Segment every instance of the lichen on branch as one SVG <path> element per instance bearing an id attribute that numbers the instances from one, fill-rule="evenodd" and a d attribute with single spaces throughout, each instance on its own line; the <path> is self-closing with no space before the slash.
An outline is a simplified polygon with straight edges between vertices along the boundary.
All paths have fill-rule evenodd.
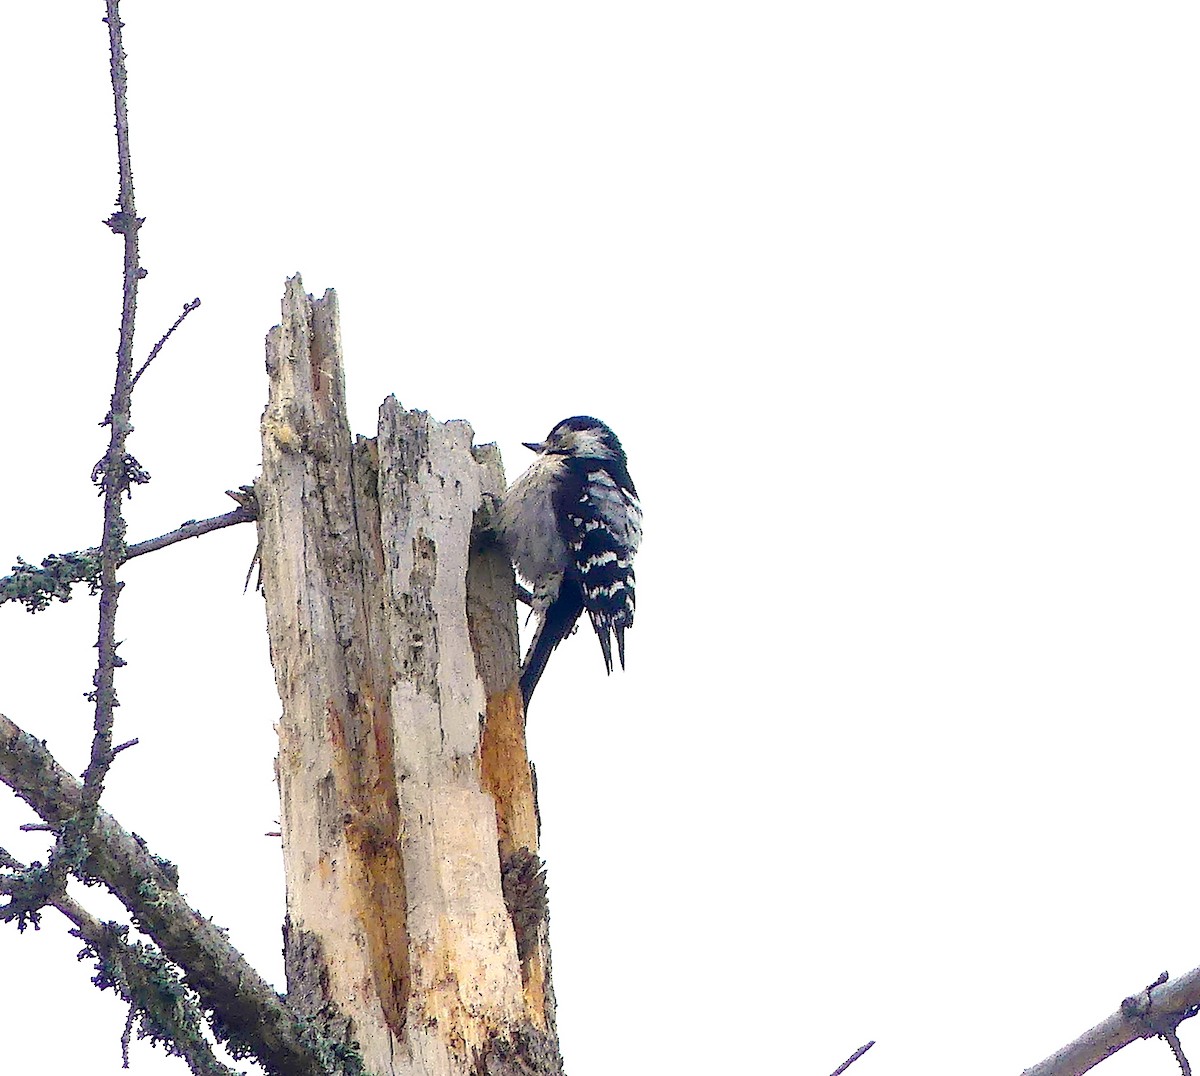
<path id="1" fill-rule="evenodd" d="M 18 557 L 10 575 L 0 578 L 0 604 L 10 601 L 19 601 L 32 614 L 47 608 L 52 601 L 67 602 L 71 597 L 73 584 L 86 582 L 92 595 L 98 593 L 100 585 L 100 563 L 97 549 L 88 551 L 52 554 L 42 560 L 40 566 L 35 566 Z"/>

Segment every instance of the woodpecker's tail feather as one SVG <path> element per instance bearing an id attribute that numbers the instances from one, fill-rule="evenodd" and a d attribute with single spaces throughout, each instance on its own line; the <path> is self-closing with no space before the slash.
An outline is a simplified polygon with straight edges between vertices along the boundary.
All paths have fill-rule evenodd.
<path id="1" fill-rule="evenodd" d="M 607 673 L 611 675 L 613 668 L 613 664 L 611 644 L 611 625 L 604 615 L 589 610 L 590 618 L 601 647 Z"/>
<path id="2" fill-rule="evenodd" d="M 538 627 L 522 667 L 520 686 L 526 710 L 551 654 L 558 644 L 570 634 L 583 610 L 582 594 L 577 587 L 564 586 L 560 590 L 559 595 L 550 606 Z"/>

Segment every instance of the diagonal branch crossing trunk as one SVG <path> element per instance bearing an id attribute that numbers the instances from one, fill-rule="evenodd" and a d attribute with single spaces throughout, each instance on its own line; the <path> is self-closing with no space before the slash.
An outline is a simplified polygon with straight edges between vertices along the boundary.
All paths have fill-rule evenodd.
<path id="1" fill-rule="evenodd" d="M 282 323 L 267 336 L 269 399 L 262 421 L 263 474 L 258 484 L 260 547 L 272 660 L 283 708 L 278 761 L 288 912 L 285 941 L 289 1001 L 312 1020 L 334 1058 L 356 1041 L 367 1070 L 376 1076 L 559 1073 L 542 878 L 538 875 L 536 805 L 524 740 L 512 571 L 504 555 L 478 538 L 492 498 L 504 489 L 502 466 L 494 446 L 475 447 L 466 422 L 440 423 L 389 398 L 380 408 L 377 437 L 352 441 L 347 419 L 336 296 L 307 297 L 298 276 L 287 282 Z"/>

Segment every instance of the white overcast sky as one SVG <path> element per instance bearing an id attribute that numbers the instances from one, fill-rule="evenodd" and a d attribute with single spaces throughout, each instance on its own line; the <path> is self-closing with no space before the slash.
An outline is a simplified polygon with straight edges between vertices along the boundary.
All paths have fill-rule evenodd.
<path id="1" fill-rule="evenodd" d="M 597 644 L 583 631 L 551 663 L 530 716 L 530 745 L 539 776 L 561 1041 L 571 1075 L 764 1072 L 821 1076 L 872 1037 L 857 1074 L 1017 1073 L 1097 1021 L 1158 974 L 1200 965 L 1194 903 L 1200 565 L 1198 299 L 1200 292 L 1200 9 L 1188 2 L 803 2 L 175 3 L 126 0 L 135 180 L 144 227 L 139 353 L 144 355 L 187 299 L 204 301 L 137 388 L 133 451 L 154 477 L 129 506 L 132 541 L 232 507 L 221 491 L 254 478 L 265 389 L 262 342 L 289 274 L 340 296 L 354 430 L 369 435 L 386 394 L 500 442 L 511 479 L 555 421 L 581 411 L 606 419 L 624 439 L 647 514 L 628 672 L 605 679 Z M 102 449 L 118 317 L 120 242 L 101 226 L 116 192 L 103 3 L 8 4 L 4 16 L 4 207 L 0 566 L 97 542 L 100 510 L 87 476 Z M 280 987 L 282 898 L 271 726 L 278 714 L 260 598 L 241 594 L 255 536 L 244 526 L 130 564 L 122 604 L 119 739 L 141 738 L 113 767 L 105 805 L 180 867 L 182 889 Z M 62 920 L 51 913 L 39 934 L 0 929 L 0 1037 L 5 1071 L 117 1074 L 122 1007 L 90 986 Z M 95 603 L 85 597 L 37 616 L 0 607 L 0 708 L 79 771 L 86 762 Z M 1143 1042 L 1102 1066 L 1105 1076 L 1175 1073 L 1167 1047 Z M 29 812 L 0 791 L 0 844 L 28 859 L 45 854 L 44 835 L 15 832 Z M 133 1072 L 169 1076 L 184 1065 L 139 1045 Z"/>

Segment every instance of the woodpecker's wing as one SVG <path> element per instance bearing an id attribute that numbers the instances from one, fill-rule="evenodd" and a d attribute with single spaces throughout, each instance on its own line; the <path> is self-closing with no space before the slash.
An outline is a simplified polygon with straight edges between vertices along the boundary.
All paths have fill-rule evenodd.
<path id="1" fill-rule="evenodd" d="M 632 625 L 635 605 L 635 578 L 631 560 L 641 538 L 641 509 L 634 486 L 622 462 L 578 457 L 570 461 L 570 481 L 563 482 L 556 494 L 556 514 L 561 534 L 571 550 L 573 563 L 564 580 L 564 589 L 572 580 L 576 583 L 600 644 L 607 672 L 613 671 L 612 636 L 616 636 L 618 657 L 624 669 L 624 630 Z"/>

